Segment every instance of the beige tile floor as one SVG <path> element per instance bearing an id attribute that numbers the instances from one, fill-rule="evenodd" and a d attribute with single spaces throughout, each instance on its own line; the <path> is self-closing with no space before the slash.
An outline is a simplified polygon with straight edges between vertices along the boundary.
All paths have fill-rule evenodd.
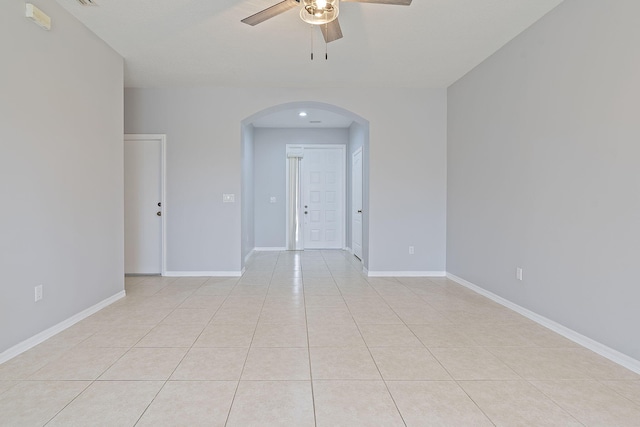
<path id="1" fill-rule="evenodd" d="M 243 278 L 190 278 L 126 277 L 127 297 L 10 361 L 0 366 L 0 426 L 200 426 L 492 426 L 538 425 L 640 426 L 640 377 L 497 304 L 443 278 L 366 278 L 354 258 L 341 251 L 312 251 L 301 253 L 257 253 L 251 258 Z"/>

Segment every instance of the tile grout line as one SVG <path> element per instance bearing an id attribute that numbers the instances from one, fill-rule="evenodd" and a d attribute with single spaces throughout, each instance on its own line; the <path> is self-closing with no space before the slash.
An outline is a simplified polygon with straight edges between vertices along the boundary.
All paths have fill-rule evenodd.
<path id="1" fill-rule="evenodd" d="M 544 396 L 551 402 L 563 411 L 565 412 L 572 418 L 577 422 L 585 427 L 585 423 L 584 423 L 579 419 L 571 412 L 558 402 L 557 402 L 550 396 L 542 390 L 540 389 L 534 384 L 528 380 L 524 380 L 525 382 L 536 390 Z"/>
<path id="2" fill-rule="evenodd" d="M 617 390 L 613 388 L 609 385 L 604 382 L 605 381 L 628 382 L 638 382 L 640 385 L 640 380 L 630 380 L 610 379 L 595 379 L 598 383 L 602 385 L 608 389 L 614 392 L 619 396 L 620 396 L 626 400 L 637 406 L 638 410 L 640 410 L 640 398 L 637 402 L 624 395 Z"/>
<path id="3" fill-rule="evenodd" d="M 222 303 L 215 311 L 211 318 L 203 328 L 182 357 L 168 376 L 158 391 L 144 409 L 134 424 L 134 426 L 137 425 L 162 391 L 170 380 L 171 376 L 172 376 L 189 353 L 193 347 L 193 346 L 204 330 L 209 325 L 220 308 L 229 295 L 227 295 Z M 205 280 L 198 288 L 193 290 L 189 296 L 188 296 L 176 307 L 155 326 L 157 327 L 165 319 L 179 308 L 189 297 L 194 295 L 196 291 L 206 284 L 208 280 Z M 184 348 L 182 347 L 158 347 L 161 348 Z M 145 337 L 143 337 L 135 344 L 133 348 Z M 146 337 L 151 331 L 144 336 Z M 177 281 L 176 279 L 170 283 Z"/>
<path id="4" fill-rule="evenodd" d="M 311 393 L 313 413 L 314 419 L 314 426 L 318 427 L 317 426 L 317 416 L 316 407 L 314 386 L 312 368 L 311 355 L 311 351 L 309 335 L 309 330 L 307 310 L 306 297 L 305 287 L 304 280 L 304 266 L 303 261 L 301 256 L 300 258 L 300 263 L 301 277 L 303 292 L 303 299 L 305 315 L 305 328 L 307 335 L 307 349 L 309 365 L 309 373 Z"/>
<path id="5" fill-rule="evenodd" d="M 418 340 L 429 354 L 430 354 L 444 370 L 450 376 L 451 380 L 446 380 L 455 382 L 456 386 L 460 388 L 471 400 L 474 404 L 491 423 L 495 425 L 495 424 L 476 402 L 468 394 L 460 385 L 453 375 L 431 351 L 428 347 L 415 333 L 396 311 L 387 303 L 389 307 L 409 330 Z M 400 281 L 394 278 L 399 284 L 408 290 L 426 303 L 429 304 L 423 297 L 417 294 L 410 288 Z M 382 295 L 374 287 L 374 289 L 386 303 L 386 301 Z M 383 378 L 386 386 L 387 381 Z"/>
<path id="6" fill-rule="evenodd" d="M 394 397 L 389 389 L 387 382 L 384 378 L 367 342 L 365 340 L 359 325 L 355 318 L 354 321 L 364 343 L 368 353 L 375 366 L 388 394 L 392 401 L 400 418 L 406 427 L 407 423 L 402 414 Z M 387 305 L 386 301 L 381 296 L 377 290 L 372 286 L 364 275 L 363 276 L 368 286 L 372 288 L 382 299 Z M 350 314 L 353 316 L 351 309 L 348 304 L 346 304 Z"/>
<path id="7" fill-rule="evenodd" d="M 420 342 L 429 354 L 432 356 L 451 378 L 451 379 L 462 392 L 464 392 L 467 396 L 486 418 L 490 422 L 495 426 L 496 425 L 492 419 L 485 412 L 480 406 L 467 392 L 459 383 L 458 381 L 436 356 L 432 353 L 428 346 L 422 341 L 402 318 L 398 316 L 403 323 Z M 405 284 L 398 280 L 400 284 L 426 303 L 429 304 L 427 300 L 422 296 L 417 294 L 410 288 L 405 285 Z M 391 309 L 395 312 L 395 310 L 390 306 Z M 434 308 L 437 313 L 439 311 Z M 443 315 L 445 318 L 447 317 Z"/>
<path id="8" fill-rule="evenodd" d="M 95 380 L 88 382 L 90 383 L 72 399 L 58 411 L 47 421 L 42 425 L 45 426 L 50 423 L 65 409 L 73 402 L 77 399 L 92 385 L 97 381 Z"/>
<path id="9" fill-rule="evenodd" d="M 259 343 L 259 340 L 254 340 L 257 335 L 260 339 L 262 334 L 256 334 L 261 321 L 279 320 L 279 323 L 298 323 L 300 320 L 299 297 L 302 296 L 306 336 L 306 348 L 308 353 L 310 387 L 315 426 L 318 424 L 310 336 L 309 319 L 318 321 L 320 325 L 329 322 L 336 325 L 335 332 L 339 333 L 342 326 L 347 326 L 344 322 L 354 323 L 372 361 L 405 426 L 410 422 L 413 415 L 409 411 L 405 420 L 397 404 L 405 405 L 405 399 L 400 393 L 396 398 L 391 394 L 390 388 L 396 389 L 395 382 L 406 381 L 407 390 L 421 390 L 423 386 L 408 384 L 412 382 L 446 382 L 452 384 L 451 389 L 454 383 L 463 393 L 459 393 L 457 399 L 468 399 L 468 409 L 472 410 L 471 401 L 474 408 L 480 412 L 476 414 L 479 416 L 481 412 L 491 425 L 497 424 L 483 411 L 478 402 L 482 402 L 487 409 L 491 409 L 491 401 L 484 402 L 481 393 L 485 388 L 499 390 L 502 382 L 506 385 L 509 381 L 521 383 L 520 387 L 531 386 L 531 393 L 535 393 L 537 402 L 554 402 L 549 406 L 550 413 L 555 413 L 557 410 L 560 417 L 569 416 L 567 420 L 575 420 L 580 426 L 586 423 L 581 421 L 569 409 L 574 408 L 572 411 L 584 418 L 579 409 L 575 409 L 572 403 L 565 402 L 564 396 L 556 395 L 553 388 L 546 389 L 554 381 L 559 384 L 576 382 L 575 386 L 566 385 L 569 392 L 574 392 L 582 387 L 579 382 L 589 383 L 595 394 L 609 397 L 611 401 L 629 408 L 634 415 L 636 410 L 640 409 L 640 401 L 635 400 L 635 385 L 630 388 L 626 386 L 617 386 L 613 381 L 622 383 L 640 383 L 637 378 L 624 379 L 624 375 L 608 369 L 604 365 L 602 367 L 588 358 L 584 359 L 585 365 L 579 364 L 579 370 L 583 373 L 589 373 L 588 378 L 571 380 L 570 375 L 562 374 L 562 370 L 559 375 L 551 366 L 546 368 L 542 366 L 544 375 L 550 371 L 553 375 L 546 380 L 535 380 L 543 374 L 528 375 L 520 363 L 510 364 L 507 361 L 512 361 L 511 353 L 505 349 L 515 347 L 522 348 L 525 354 L 530 353 L 525 349 L 530 347 L 521 344 L 521 337 L 531 337 L 531 348 L 565 348 L 540 344 L 537 340 L 540 339 L 543 344 L 547 341 L 542 340 L 544 337 L 536 335 L 524 326 L 518 330 L 518 322 L 509 322 L 510 317 L 491 310 L 479 301 L 466 300 L 465 295 L 449 290 L 447 282 L 427 281 L 423 283 L 428 286 L 421 289 L 423 282 L 393 278 L 388 282 L 371 280 L 359 272 L 354 273 L 351 269 L 356 268 L 344 252 L 340 255 L 330 251 L 317 251 L 318 255 L 311 253 L 309 258 L 305 257 L 300 265 L 301 292 L 290 286 L 288 281 L 292 267 L 294 281 L 299 273 L 295 271 L 296 266 L 291 264 L 292 258 L 286 252 L 280 251 L 276 257 L 258 258 L 256 263 L 252 262 L 247 273 L 249 277 L 245 276 L 235 281 L 225 281 L 225 286 L 220 286 L 221 293 L 226 292 L 224 297 L 217 296 L 210 299 L 195 300 L 192 307 L 188 305 L 185 308 L 204 308 L 196 305 L 213 302 L 219 304 L 210 311 L 207 309 L 207 314 L 212 313 L 206 322 L 199 323 L 201 330 L 198 332 L 196 328 L 187 335 L 196 332 L 195 339 L 186 347 L 174 347 L 177 342 L 172 339 L 172 335 L 166 335 L 164 329 L 157 330 L 166 319 L 178 312 L 176 320 L 204 319 L 205 311 L 189 313 L 180 311 L 183 304 L 208 282 L 208 280 L 191 290 L 193 284 L 198 284 L 190 281 L 178 282 L 177 278 L 161 287 L 156 287 L 155 282 L 150 282 L 148 290 L 139 284 L 144 282 L 139 280 L 136 284 L 141 292 L 153 291 L 149 295 L 131 295 L 125 304 L 114 307 L 116 310 L 108 310 L 101 316 L 87 323 L 87 327 L 77 331 L 72 336 L 65 336 L 63 340 L 50 343 L 56 346 L 43 348 L 44 352 L 35 353 L 34 357 L 27 359 L 27 362 L 18 365 L 18 374 L 25 379 L 0 381 L 0 387 L 8 387 L 0 392 L 0 401 L 9 395 L 17 396 L 23 394 L 10 391 L 22 383 L 21 390 L 25 387 L 31 390 L 33 386 L 42 388 L 41 394 L 48 390 L 65 390 L 64 398 L 45 411 L 38 411 L 42 425 L 52 425 L 69 416 L 81 415 L 77 410 L 81 408 L 93 410 L 93 406 L 87 406 L 88 397 L 103 399 L 103 396 L 94 392 L 103 388 L 93 389 L 90 396 L 88 390 L 98 384 L 125 381 L 131 383 L 155 382 L 155 385 L 150 384 L 150 390 L 144 393 L 146 397 L 137 402 L 135 407 L 144 408 L 134 423 L 135 415 L 139 412 L 134 410 L 130 422 L 135 424 L 143 424 L 144 420 L 148 420 L 149 409 L 153 406 L 153 414 L 157 415 L 154 408 L 165 410 L 165 405 L 160 405 L 161 400 L 158 398 L 161 394 L 166 397 L 172 377 L 192 350 L 196 349 L 196 343 L 203 336 L 205 329 L 214 325 L 214 316 L 219 315 L 219 319 L 225 318 L 221 312 L 227 303 L 230 307 L 245 308 L 252 318 L 257 318 L 241 370 L 234 391 L 230 381 L 223 395 L 225 402 L 229 405 L 226 414 L 225 425 L 238 419 L 235 416 L 231 419 L 230 414 L 235 404 L 235 399 L 239 398 L 236 415 L 241 414 L 245 415 L 246 411 L 254 410 L 251 404 L 256 400 L 248 401 L 242 399 L 243 394 L 237 395 L 242 376 L 248 364 L 248 356 L 254 343 Z M 426 370 L 421 370 L 429 375 L 406 375 L 407 369 L 398 371 L 398 375 L 390 374 L 388 380 L 382 376 L 381 369 L 385 370 L 385 358 L 380 359 L 380 365 L 372 354 L 379 349 L 376 345 L 384 347 L 395 347 L 398 351 L 398 359 L 393 355 L 394 360 L 404 360 L 403 352 L 397 345 L 389 346 L 393 342 L 397 342 L 393 333 L 385 339 L 383 333 L 372 336 L 371 345 L 364 339 L 363 330 L 368 330 L 370 325 L 385 325 L 389 321 L 385 316 L 386 308 L 398 318 L 400 324 L 411 331 L 411 335 L 419 341 L 410 343 L 415 349 L 425 348 L 427 351 L 438 363 L 439 365 L 451 378 L 446 380 L 428 380 L 437 376 L 428 374 L 430 372 L 430 366 Z M 167 378 L 164 380 L 131 380 L 126 378 L 137 376 L 136 371 L 131 372 L 131 375 L 119 375 L 122 379 L 101 379 L 114 365 L 120 363 L 127 354 L 130 354 L 135 348 L 170 349 L 171 348 L 186 350 Z M 512 380 L 501 380 L 500 368 L 494 374 L 483 373 L 487 365 L 477 363 L 477 358 L 474 358 L 474 351 L 469 351 L 467 363 L 463 367 L 474 368 L 470 375 L 460 375 L 462 377 L 478 377 L 477 380 L 454 379 L 451 372 L 457 372 L 455 365 L 450 372 L 435 355 L 441 347 L 449 348 L 449 352 L 453 356 L 460 353 L 463 348 L 469 348 L 487 352 L 487 358 L 490 355 L 515 374 Z M 461 336 L 446 338 L 450 334 L 446 327 L 439 328 L 437 323 L 442 323 L 427 311 L 432 309 L 439 313 L 441 309 L 447 319 L 453 319 L 453 328 L 469 333 L 472 329 L 470 326 L 477 321 L 480 326 L 495 327 L 503 319 L 503 323 L 513 323 L 513 330 L 510 328 L 505 331 L 510 333 L 505 335 L 492 334 L 490 328 L 485 331 L 482 327 L 476 331 L 482 343 L 494 345 L 473 345 Z M 344 371 L 345 375 L 336 377 L 334 382 L 353 382 L 352 386 L 357 397 L 359 383 L 374 382 L 371 379 L 349 380 L 348 377 L 359 371 L 357 363 L 354 369 Z M 346 309 L 346 313 L 342 312 L 342 306 L 339 311 L 308 311 L 307 299 L 319 297 L 319 307 L 334 307 L 336 304 L 343 304 Z M 305 274 L 308 266 L 309 279 L 318 280 L 317 285 L 329 284 L 331 279 L 337 291 L 336 297 L 328 297 L 334 291 L 328 288 L 305 287 Z M 154 338 L 162 341 L 156 341 L 156 344 L 165 344 L 171 347 L 150 346 L 150 347 L 135 347 L 155 330 L 158 331 Z M 395 417 L 380 386 L 378 393 L 373 393 L 370 399 L 365 399 L 366 402 L 377 396 L 378 402 L 387 402 L 388 415 Z M 424 303 L 425 313 L 421 313 L 416 307 L 412 312 L 409 308 L 413 307 L 411 300 L 416 295 Z M 198 372 L 197 367 L 193 374 L 193 383 L 207 381 L 206 376 Z M 82 372 L 87 371 L 89 375 L 77 375 L 77 370 L 68 370 L 67 366 L 86 366 Z M 331 333 L 326 336 L 331 339 L 328 343 L 343 344 L 347 341 L 335 339 L 340 337 Z M 285 375 L 282 380 L 270 380 L 266 376 L 264 380 L 255 380 L 255 382 L 292 382 L 286 378 L 290 377 Z M 47 375 L 61 378 L 85 377 L 90 379 L 84 380 L 83 379 L 46 380 Z M 252 327 L 237 332 L 242 334 L 242 339 L 246 343 Z M 225 405 L 216 406 L 217 416 L 224 419 Z M 297 313 L 286 314 L 281 312 L 280 308 L 293 308 L 295 305 Z M 601 408 L 599 413 L 609 414 L 616 406 Z M 177 283 L 185 284 L 185 289 L 182 291 L 174 287 L 167 288 Z M 114 405 L 104 406 L 109 413 L 116 414 Z M 410 325 L 432 325 L 423 329 L 412 329 Z M 123 390 L 118 385 L 107 386 L 107 389 L 116 391 Z M 184 334 L 178 329 L 175 338 L 179 340 L 188 334 Z M 42 370 L 41 378 L 45 380 L 29 379 Z M 114 347 L 111 344 L 120 344 L 117 341 L 125 342 L 125 348 Z M 235 297 L 249 297 L 245 300 L 231 298 L 233 292 L 239 292 Z M 517 407 L 508 410 L 507 414 L 520 413 Z M 135 322 L 144 323 L 144 326 L 131 329 Z M 496 420 L 501 421 L 501 413 L 492 413 Z M 70 360 L 65 364 L 63 358 L 73 356 L 76 362 Z M 240 357 L 233 357 L 235 365 L 240 366 Z M 266 287 L 266 295 L 262 294 L 262 300 L 258 297 L 258 292 L 263 292 Z M 249 317 L 239 313 L 240 322 Z M 289 342 L 289 334 L 284 334 L 285 344 Z M 134 384 L 130 384 L 131 391 L 140 388 Z M 403 380 L 394 378 L 402 378 L 404 376 L 418 379 Z M 102 346 L 105 350 L 111 349 L 109 353 L 99 351 Z M 439 287 L 429 288 L 430 283 L 435 283 Z M 37 385 L 39 382 L 53 383 L 49 385 Z M 216 391 L 213 395 L 206 394 L 212 398 L 220 394 Z M 154 394 L 150 402 L 143 406 L 149 397 Z M 97 343 L 99 346 L 92 349 L 91 343 Z M 55 369 L 54 364 L 59 364 L 61 370 Z M 101 407 L 105 405 L 99 402 L 92 402 Z M 417 323 L 407 323 L 407 320 L 416 320 Z M 472 398 L 471 393 L 479 399 L 477 402 Z M 272 348 L 291 348 L 290 346 L 272 347 Z M 74 382 L 83 382 L 85 384 L 72 385 Z M 166 401 L 171 408 L 176 404 Z M 297 405 L 294 407 L 299 409 L 307 406 Z M 231 313 L 231 321 L 235 318 L 235 313 Z M 308 314 L 320 314 L 315 318 Z M 265 341 L 265 343 L 277 343 L 277 341 Z M 553 395 L 560 399 L 557 401 L 550 396 Z M 254 289 L 248 285 L 258 284 Z M 92 356 L 95 353 L 100 357 L 97 359 Z M 449 364 L 447 357 L 441 359 Z M 45 372 L 44 369 L 50 365 L 52 367 Z M 34 373 L 31 366 L 37 365 Z M 54 357 L 49 361 L 48 353 Z M 445 390 L 449 390 L 449 386 L 442 386 Z M 128 398 L 124 394 L 119 400 Z M 362 417 L 371 416 L 363 412 Z M 537 360 L 535 357 L 530 360 L 532 363 Z M 7 415 L 11 419 L 11 409 Z M 150 310 L 144 313 L 143 307 Z M 237 348 L 237 347 L 218 347 L 218 348 Z M 157 311 L 154 313 L 154 308 L 157 304 Z M 346 395 L 347 401 L 352 395 Z M 444 296 L 451 295 L 451 300 Z M 27 372 L 27 375 L 20 374 L 20 372 Z M 270 278 L 267 277 L 271 267 Z M 419 332 L 424 339 L 417 336 Z M 401 312 L 404 318 L 397 315 Z M 228 328 L 236 332 L 236 328 Z M 376 341 L 379 336 L 383 340 Z M 577 357 L 583 353 L 575 353 Z M 242 407 L 240 403 L 248 403 Z M 156 295 L 163 292 L 164 296 Z M 474 305 L 466 306 L 467 302 Z M 349 317 L 343 317 L 347 312 Z M 356 320 L 356 314 L 361 321 Z M 137 333 L 142 333 L 141 339 Z M 43 360 L 45 364 L 39 367 Z M 321 405 L 321 411 L 326 407 Z M 519 369 L 516 371 L 511 365 Z M 261 385 L 254 385 L 260 389 Z M 418 378 L 427 378 L 425 381 Z M 265 288 L 267 278 L 269 281 Z M 121 363 L 125 368 L 127 364 Z M 561 410 L 565 415 L 559 414 Z M 312 280 L 309 285 L 314 285 Z M 400 344 L 405 344 L 401 339 Z M 160 387 L 154 392 L 155 387 Z M 313 295 L 316 291 L 319 295 Z M 379 304 L 375 304 L 377 298 Z M 378 306 L 379 312 L 375 312 Z M 393 331 L 393 327 L 387 330 Z M 228 340 L 224 344 L 231 343 Z M 428 344 L 440 344 L 430 346 Z M 489 379 L 481 379 L 489 376 Z M 524 376 L 531 377 L 529 380 Z M 411 339 L 409 334 L 406 337 Z M 435 369 L 438 366 L 432 365 Z M 337 406 L 344 406 L 344 403 Z M 408 293 L 404 293 L 405 288 Z M 307 295 L 307 290 L 311 295 Z M 277 331 L 277 327 L 272 330 Z M 360 354 L 365 357 L 365 353 Z M 477 368 L 478 375 L 475 374 Z M 322 387 L 317 390 L 322 391 Z M 299 392 L 294 395 L 299 396 Z M 11 399 L 6 400 L 11 403 Z"/>
<path id="10" fill-rule="evenodd" d="M 266 301 L 266 295 L 260 309 L 260 313 L 256 322 L 252 336 L 242 368 L 238 379 L 227 415 L 225 419 L 224 426 L 226 427 L 229 421 L 230 415 L 233 408 L 242 377 L 244 372 L 249 355 L 251 351 L 251 347 L 256 333 L 260 317 Z M 269 284 L 269 288 L 272 279 L 275 267 L 275 264 L 273 270 L 272 268 Z M 244 276 L 243 274 L 234 287 L 235 288 L 240 282 Z"/>
<path id="11" fill-rule="evenodd" d="M 362 334 L 362 329 L 361 331 L 360 326 L 354 317 L 350 307 L 345 300 L 345 304 L 350 315 L 353 320 L 353 322 L 356 326 L 360 335 L 370 357 L 380 376 L 380 379 L 384 385 L 385 388 L 399 416 L 405 426 L 406 427 L 407 423 L 402 415 L 402 413 L 398 407 L 398 405 L 391 392 L 387 383 L 382 375 L 382 372 L 380 372 L 380 368 L 376 362 L 376 360 L 371 352 L 371 348 L 369 348 L 369 345 Z M 379 295 L 378 291 L 372 286 L 365 277 L 366 284 L 373 289 Z M 344 295 L 343 295 L 339 285 L 338 287 L 338 291 L 344 300 Z M 335 276 L 333 276 L 333 273 L 330 268 L 329 271 L 331 273 L 331 277 L 333 277 L 335 282 Z M 361 273 L 359 273 L 361 278 L 365 276 Z M 370 381 L 369 379 L 364 381 Z"/>
<path id="12" fill-rule="evenodd" d="M 100 377 L 112 367 L 134 348 L 136 347 L 134 346 L 156 327 L 152 327 L 150 331 L 142 337 L 119 357 L 99 374 L 95 379 L 89 381 L 88 385 L 70 401 L 65 405 L 50 419 L 45 423 L 45 425 L 49 424 L 56 417 L 65 409 L 75 401 L 90 387 L 97 382 L 101 382 Z M 163 289 L 171 283 L 177 280 L 175 279 L 156 291 L 153 295 L 154 295 L 158 292 Z M 84 342 L 90 338 L 88 336 L 86 339 L 80 342 Z M 170 314 L 169 312 L 160 322 Z M 164 383 L 158 392 L 164 387 Z M 141 415 L 146 411 L 146 407 Z M 133 425 L 137 424 L 137 420 Z M 155 395 L 152 400 L 152 402 L 155 398 Z M 139 283 L 144 282 L 141 280 Z M 91 335 L 92 337 L 95 333 Z M 80 379 L 76 381 L 81 381 Z"/>

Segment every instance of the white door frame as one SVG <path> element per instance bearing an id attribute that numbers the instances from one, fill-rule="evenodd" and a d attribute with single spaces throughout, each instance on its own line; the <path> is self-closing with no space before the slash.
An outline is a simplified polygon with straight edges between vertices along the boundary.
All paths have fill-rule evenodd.
<path id="1" fill-rule="evenodd" d="M 346 248 L 347 212 L 347 208 L 346 199 L 348 191 L 347 192 L 346 167 L 346 145 L 340 144 L 286 144 L 286 152 L 295 151 L 308 148 L 315 149 L 339 149 L 342 151 L 340 171 L 342 175 L 343 189 L 342 201 L 343 211 L 342 219 L 343 223 L 341 239 L 341 246 L 343 250 Z M 287 192 L 286 193 L 286 206 L 289 206 L 289 201 L 290 197 L 288 189 L 289 177 L 289 173 L 288 160 L 285 155 Z M 289 242 L 289 210 L 287 209 L 285 226 L 286 232 L 286 242 Z M 304 237 L 304 220 L 301 225 L 301 233 Z M 301 184 L 301 191 L 302 189 L 302 182 Z"/>
<path id="2" fill-rule="evenodd" d="M 161 216 L 161 275 L 165 276 L 166 274 L 166 224 L 167 207 L 166 203 L 166 134 L 124 134 L 124 143 L 128 142 L 133 142 L 143 140 L 151 140 L 160 142 L 161 154 L 161 161 L 160 167 L 161 177 L 160 181 L 161 185 L 160 197 L 162 215 Z"/>
<path id="3" fill-rule="evenodd" d="M 364 186 L 363 188 L 364 172 L 363 164 L 364 156 L 364 147 L 360 147 L 352 153 L 352 165 L 351 174 L 352 172 L 351 182 L 352 186 L 351 191 L 351 211 L 349 216 L 351 219 L 351 252 L 362 261 L 364 251 L 362 247 L 363 234 L 364 230 L 363 223 L 363 206 Z M 355 232 L 354 221 L 354 216 L 356 213 L 356 206 L 354 206 L 354 196 L 356 192 L 354 182 L 354 172 L 353 167 L 354 159 L 358 153 L 360 156 L 360 170 L 361 174 L 360 179 L 360 201 L 361 205 L 360 220 L 360 236 L 361 252 L 359 258 L 355 253 L 354 244 L 353 244 Z"/>

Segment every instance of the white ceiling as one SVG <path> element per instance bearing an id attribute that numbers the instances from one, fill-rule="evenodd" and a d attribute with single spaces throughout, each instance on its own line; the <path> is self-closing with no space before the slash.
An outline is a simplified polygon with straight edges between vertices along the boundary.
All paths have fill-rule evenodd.
<path id="1" fill-rule="evenodd" d="M 297 108 L 293 109 L 288 109 L 264 115 L 252 122 L 254 127 L 263 128 L 347 128 L 352 124 L 353 120 L 341 114 L 324 109 L 312 108 Z M 308 116 L 302 117 L 298 114 L 303 111 L 306 112 Z"/>
<path id="2" fill-rule="evenodd" d="M 257 87 L 403 87 L 438 88 L 449 86 L 561 2 L 563 0 L 415 0 L 409 7 L 359 3 L 341 3 L 340 20 L 344 38 L 329 44 L 329 61 L 324 60 L 324 43 L 319 31 L 314 29 L 316 60 L 310 61 L 311 32 L 308 24 L 302 22 L 294 9 L 254 27 L 243 24 L 240 20 L 275 3 L 280 0 L 97 0 L 99 7 L 81 6 L 77 0 L 56 0 L 125 58 L 125 86 L 130 87 L 222 86 Z"/>

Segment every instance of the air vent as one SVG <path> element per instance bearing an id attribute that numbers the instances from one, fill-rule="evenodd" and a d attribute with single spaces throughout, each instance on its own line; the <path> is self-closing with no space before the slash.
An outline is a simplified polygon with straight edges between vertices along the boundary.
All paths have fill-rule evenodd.
<path id="1" fill-rule="evenodd" d="M 323 122 L 319 120 L 313 120 L 308 123 L 315 124 L 319 124 Z"/>
<path id="2" fill-rule="evenodd" d="M 86 6 L 96 6 L 98 5 L 96 1 L 94 0 L 77 0 L 81 5 Z"/>

